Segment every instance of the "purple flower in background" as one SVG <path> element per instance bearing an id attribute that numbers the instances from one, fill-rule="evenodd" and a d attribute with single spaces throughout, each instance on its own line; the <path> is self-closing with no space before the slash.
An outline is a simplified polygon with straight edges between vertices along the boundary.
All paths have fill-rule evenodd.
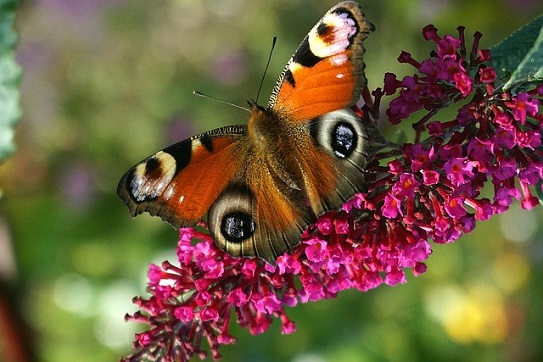
<path id="1" fill-rule="evenodd" d="M 229 51 L 231 52 L 226 52 L 217 57 L 212 67 L 214 79 L 223 84 L 229 85 L 233 85 L 241 83 L 246 78 L 248 69 L 247 70 L 246 57 L 241 51 Z"/>
<path id="2" fill-rule="evenodd" d="M 68 166 L 63 170 L 59 180 L 59 188 L 65 204 L 74 211 L 80 211 L 86 209 L 91 203 L 94 198 L 96 191 L 96 176 L 91 167 L 88 165 L 81 163 L 77 163 Z"/>

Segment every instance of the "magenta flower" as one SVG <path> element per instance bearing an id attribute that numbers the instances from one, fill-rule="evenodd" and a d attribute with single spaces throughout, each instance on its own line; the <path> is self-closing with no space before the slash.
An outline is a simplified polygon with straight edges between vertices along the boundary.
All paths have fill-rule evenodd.
<path id="1" fill-rule="evenodd" d="M 384 201 L 384 203 L 382 209 L 382 214 L 384 217 L 392 219 L 397 217 L 398 215 L 402 215 L 403 217 L 402 213 L 401 200 L 391 195 L 386 195 Z"/>
<path id="2" fill-rule="evenodd" d="M 521 124 L 525 124 L 527 115 L 533 116 L 537 114 L 538 110 L 538 100 L 532 98 L 526 93 L 519 93 L 518 96 L 512 98 L 512 102 L 507 103 L 511 107 L 514 119 L 521 122 Z"/>
<path id="3" fill-rule="evenodd" d="M 420 110 L 427 112 L 413 126 L 416 132 L 413 142 L 397 146 L 382 142 L 367 170 L 367 192 L 356 195 L 344 205 L 341 211 L 325 213 L 303 233 L 301 245 L 278 258 L 275 267 L 260 259 L 233 258 L 216 247 L 208 234 L 189 228 L 181 229 L 177 252 L 178 262 L 151 266 L 148 273 L 150 298 L 134 298 L 141 311 L 125 318 L 148 324 L 150 329 L 137 335 L 134 343 L 135 353 L 124 360 L 131 361 L 145 357 L 167 361 L 184 361 L 193 356 L 204 358 L 209 350 L 215 360 L 220 358 L 219 346 L 235 343 L 235 337 L 229 333 L 230 324 L 235 323 L 255 334 L 264 333 L 277 318 L 284 334 L 294 333 L 297 325 L 287 317 L 286 307 L 335 297 L 340 291 L 353 288 L 365 292 L 382 284 L 395 285 L 406 282 L 406 269 L 418 276 L 426 271 L 425 261 L 432 252 L 431 243 L 450 243 L 473 230 L 477 222 L 506 211 L 514 199 L 521 200 L 522 208 L 529 209 L 540 203 L 533 191 L 542 192 L 543 158 L 540 131 L 543 125 L 543 116 L 538 108 L 543 86 L 517 94 L 505 92 L 495 86 L 496 75 L 488 51 L 478 49 L 479 33 L 475 34 L 471 51 L 466 47 L 463 28 L 459 28 L 459 37 L 439 37 L 436 27 L 428 26 L 423 31 L 424 37 L 438 45 L 430 58 L 419 62 L 403 51 L 398 60 L 414 67 L 417 73 L 399 80 L 394 74 L 385 74 L 384 88 L 373 91 L 373 101 L 368 92 L 362 109 L 354 108 L 372 132 L 376 131 L 371 119 L 375 119 L 383 95 L 395 95 L 385 113 L 394 125 Z M 436 119 L 437 111 L 460 101 L 464 102 L 453 119 Z M 486 184 L 494 194 L 491 200 L 482 196 L 481 191 Z"/>
<path id="4" fill-rule="evenodd" d="M 472 88 L 472 81 L 469 75 L 464 71 L 455 71 L 453 77 L 455 85 L 455 86 L 461 93 L 463 97 L 467 97 L 471 92 Z"/>
<path id="5" fill-rule="evenodd" d="M 453 185 L 458 186 L 468 182 L 474 174 L 472 173 L 473 166 L 470 161 L 466 158 L 456 158 L 451 158 L 444 163 L 444 168 L 446 176 L 452 183 Z"/>

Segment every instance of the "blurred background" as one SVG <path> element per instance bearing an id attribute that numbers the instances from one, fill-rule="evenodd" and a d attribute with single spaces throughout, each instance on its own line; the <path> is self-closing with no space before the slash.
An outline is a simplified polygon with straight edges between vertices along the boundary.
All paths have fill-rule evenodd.
<path id="1" fill-rule="evenodd" d="M 130 298 L 145 294 L 145 276 L 149 263 L 173 258 L 178 232 L 158 219 L 145 215 L 133 220 L 115 193 L 118 180 L 130 166 L 159 149 L 197 133 L 221 126 L 246 123 L 246 112 L 192 95 L 195 90 L 241 105 L 255 97 L 274 34 L 279 38 L 264 85 L 260 103 L 264 103 L 280 71 L 306 33 L 335 1 L 284 0 L 266 1 L 232 0 L 24 0 L 15 23 L 21 37 L 16 58 L 25 70 L 21 88 L 23 116 L 17 131 L 18 152 L 0 167 L 0 186 L 3 194 L 0 204 L 0 276 L 21 318 L 17 325 L 24 330 L 25 340 L 38 361 L 113 361 L 129 353 L 133 335 L 141 326 L 123 321 L 124 314 L 136 311 Z M 286 311 L 299 327 L 294 335 L 282 336 L 277 321 L 265 335 L 251 336 L 246 330 L 232 329 L 239 343 L 221 349 L 225 361 L 453 361 L 534 361 L 543 359 L 543 212 L 538 209 L 526 213 L 516 204 L 508 213 L 478 225 L 475 231 L 452 245 L 435 245 L 427 273 L 395 288 L 384 286 L 364 294 L 356 291 L 343 292 L 337 299 L 304 305 Z M 433 47 L 422 39 L 421 28 L 431 22 L 444 34 L 457 35 L 456 26 L 465 25 L 469 45 L 474 31 L 483 32 L 482 46 L 487 48 L 543 12 L 541 0 L 366 0 L 360 3 L 377 30 L 365 41 L 367 72 L 370 90 L 381 85 L 385 71 L 402 76 L 413 72 L 413 68 L 395 62 L 401 50 L 410 51 L 416 59 L 423 59 Z M 13 331 L 3 330 L 4 341 Z"/>

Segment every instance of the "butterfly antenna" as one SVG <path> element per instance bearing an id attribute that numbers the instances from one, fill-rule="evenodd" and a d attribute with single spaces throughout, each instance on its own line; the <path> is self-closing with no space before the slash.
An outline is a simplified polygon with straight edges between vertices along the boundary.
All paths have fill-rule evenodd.
<path id="1" fill-rule="evenodd" d="M 234 103 L 217 98 L 207 95 L 198 91 L 193 91 L 193 94 L 198 96 L 225 104 L 244 110 L 248 112 L 250 112 L 252 111 L 248 108 L 243 107 Z"/>
<path id="2" fill-rule="evenodd" d="M 274 48 L 276 44 L 277 38 L 277 36 L 274 36 L 272 41 L 272 45 L 270 51 L 265 69 L 263 74 L 262 77 L 258 90 L 255 103 L 258 104 L 259 95 L 260 95 L 264 80 L 271 61 L 272 56 Z"/>

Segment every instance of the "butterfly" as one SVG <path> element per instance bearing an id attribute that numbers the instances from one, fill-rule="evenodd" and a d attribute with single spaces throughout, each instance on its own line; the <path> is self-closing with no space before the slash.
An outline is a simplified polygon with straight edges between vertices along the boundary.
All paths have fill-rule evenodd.
<path id="1" fill-rule="evenodd" d="M 250 114 L 247 125 L 228 126 L 200 134 L 165 148 L 136 164 L 123 176 L 116 191 L 134 216 L 143 212 L 158 216 L 175 227 L 195 226 L 206 214 L 209 231 L 217 246 L 228 254 L 238 257 L 260 257 L 273 264 L 278 257 L 301 243 L 301 233 L 323 213 L 340 209 L 343 203 L 365 189 L 364 173 L 369 159 L 369 140 L 365 125 L 350 107 L 359 100 L 362 90 L 366 85 L 363 41 L 375 27 L 367 20 L 356 2 L 344 1 L 331 8 L 309 32 L 286 65 L 276 84 L 266 108 L 249 100 Z"/>

